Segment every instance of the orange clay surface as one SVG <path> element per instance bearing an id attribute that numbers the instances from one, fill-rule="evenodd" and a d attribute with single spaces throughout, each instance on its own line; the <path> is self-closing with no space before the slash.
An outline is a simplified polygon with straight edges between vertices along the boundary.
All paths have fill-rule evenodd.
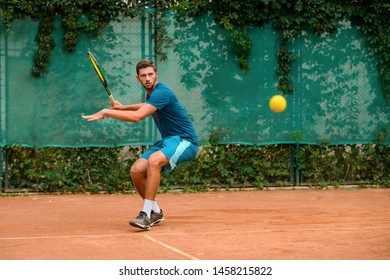
<path id="1" fill-rule="evenodd" d="M 165 220 L 161 225 L 155 226 L 149 231 L 143 231 L 129 226 L 128 222 L 142 207 L 142 202 L 138 195 L 33 195 L 10 197 L 0 197 L 0 260 L 108 260 L 197 260 L 309 260 L 390 260 L 390 189 L 340 189 L 338 190 L 285 190 L 263 191 L 226 191 L 201 193 L 160 194 L 156 197 L 165 214 Z"/>

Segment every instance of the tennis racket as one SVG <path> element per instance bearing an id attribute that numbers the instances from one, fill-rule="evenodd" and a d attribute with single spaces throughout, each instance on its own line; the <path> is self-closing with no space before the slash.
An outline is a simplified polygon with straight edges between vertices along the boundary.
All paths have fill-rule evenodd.
<path id="1" fill-rule="evenodd" d="M 107 93 L 110 101 L 111 106 L 114 106 L 115 104 L 115 100 L 112 95 L 108 86 L 107 80 L 105 78 L 103 72 L 93 54 L 89 51 L 88 50 L 88 55 L 95 70 L 97 74 Z"/>

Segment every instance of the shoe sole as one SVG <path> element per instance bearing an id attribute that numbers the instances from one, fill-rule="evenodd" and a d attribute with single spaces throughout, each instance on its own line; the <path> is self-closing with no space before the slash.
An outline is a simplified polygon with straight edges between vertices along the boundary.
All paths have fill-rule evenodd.
<path id="1" fill-rule="evenodd" d="M 151 223 L 150 227 L 151 226 L 157 225 L 163 222 L 164 220 L 164 218 L 161 218 L 152 223 Z"/>
<path id="2" fill-rule="evenodd" d="M 131 221 L 129 223 L 131 226 L 146 230 L 150 230 L 150 226 L 146 226 L 142 224 Z"/>

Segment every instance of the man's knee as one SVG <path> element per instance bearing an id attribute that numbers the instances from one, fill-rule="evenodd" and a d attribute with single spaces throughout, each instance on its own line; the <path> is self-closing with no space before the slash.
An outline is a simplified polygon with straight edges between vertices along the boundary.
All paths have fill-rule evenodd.
<path id="1" fill-rule="evenodd" d="M 145 176 L 146 173 L 147 161 L 143 159 L 141 160 L 139 159 L 131 166 L 130 171 L 130 175 L 133 179 L 133 177 Z"/>
<path id="2" fill-rule="evenodd" d="M 162 168 L 163 166 L 167 166 L 169 163 L 169 161 L 164 154 L 160 151 L 153 153 L 149 158 L 148 163 L 148 167 L 151 168 L 155 169 L 158 168 Z"/>

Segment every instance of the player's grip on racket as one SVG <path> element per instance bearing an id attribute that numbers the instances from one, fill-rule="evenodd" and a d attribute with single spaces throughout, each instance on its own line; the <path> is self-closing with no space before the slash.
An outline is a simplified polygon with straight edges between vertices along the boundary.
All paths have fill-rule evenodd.
<path id="1" fill-rule="evenodd" d="M 108 86 L 107 80 L 106 80 L 102 71 L 98 63 L 93 54 L 89 51 L 88 50 L 88 55 L 93 66 L 96 72 L 106 91 L 108 95 L 108 97 L 110 101 L 111 106 L 114 106 L 115 104 L 115 100 L 112 95 Z"/>

